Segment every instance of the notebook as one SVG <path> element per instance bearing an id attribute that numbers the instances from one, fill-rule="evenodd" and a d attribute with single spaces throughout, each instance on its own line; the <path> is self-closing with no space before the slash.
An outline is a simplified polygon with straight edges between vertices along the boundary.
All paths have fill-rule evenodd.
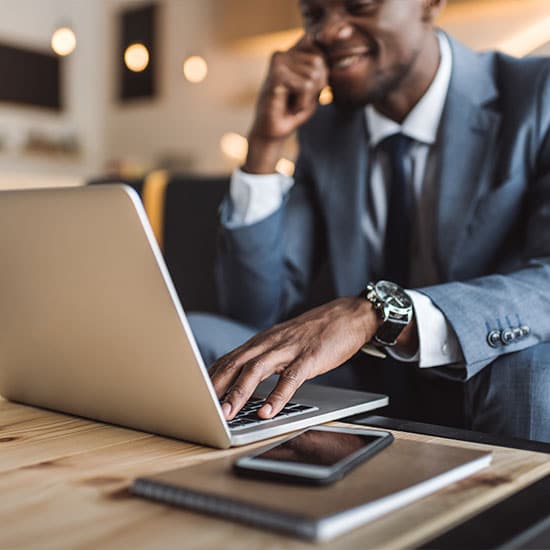
<path id="1" fill-rule="evenodd" d="M 0 394 L 8 399 L 159 434 L 222 448 L 248 443 L 344 417 L 369 411 L 387 404 L 389 399 L 383 395 L 311 385 L 304 385 L 292 400 L 297 406 L 285 416 L 257 425 L 245 418 L 232 428 L 228 426 L 139 197 L 131 188 L 121 185 L 79 187 L 2 192 L 0 199 L 0 304 Z M 273 387 L 274 381 L 267 381 L 258 388 L 256 398 L 264 398 Z"/>
<path id="2" fill-rule="evenodd" d="M 397 438 L 392 444 L 348 474 L 344 479 L 329 486 L 308 486 L 238 477 L 232 472 L 232 465 L 236 457 L 232 456 L 135 480 L 130 491 L 136 495 L 190 509 L 316 541 L 328 541 L 394 510 L 407 505 L 487 467 L 492 459 L 490 452 Z"/>

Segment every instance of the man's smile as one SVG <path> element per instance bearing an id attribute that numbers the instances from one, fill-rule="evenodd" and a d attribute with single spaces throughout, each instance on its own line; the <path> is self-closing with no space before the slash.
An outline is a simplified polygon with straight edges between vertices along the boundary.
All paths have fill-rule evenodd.
<path id="1" fill-rule="evenodd" d="M 364 70 L 369 61 L 372 59 L 375 49 L 367 46 L 358 46 L 339 50 L 327 52 L 327 60 L 331 74 L 334 76 L 352 76 L 356 70 Z"/>

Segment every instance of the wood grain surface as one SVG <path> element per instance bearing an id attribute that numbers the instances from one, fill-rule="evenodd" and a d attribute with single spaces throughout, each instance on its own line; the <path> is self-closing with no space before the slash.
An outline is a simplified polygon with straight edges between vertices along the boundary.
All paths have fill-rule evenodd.
<path id="1" fill-rule="evenodd" d="M 154 503 L 131 496 L 126 489 L 134 478 L 240 452 L 243 448 L 221 451 L 8 402 L 0 399 L 0 548 L 133 548 L 239 549 L 246 548 L 284 549 L 312 548 L 312 544 L 242 525 Z M 550 472 L 550 457 L 545 454 L 463 442 L 394 431 L 395 438 L 427 441 L 472 448 L 493 450 L 493 465 L 482 472 L 371 523 L 327 544 L 331 548 L 400 548 L 416 546 L 432 538 Z"/>

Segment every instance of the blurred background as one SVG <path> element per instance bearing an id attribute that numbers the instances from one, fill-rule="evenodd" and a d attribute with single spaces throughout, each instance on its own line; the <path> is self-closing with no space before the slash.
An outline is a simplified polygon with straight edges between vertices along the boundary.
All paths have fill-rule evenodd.
<path id="1" fill-rule="evenodd" d="M 296 0 L 0 0 L 0 188 L 78 185 L 95 178 L 107 177 L 138 178 L 157 168 L 205 176 L 226 174 L 241 162 L 246 152 L 246 134 L 252 118 L 256 93 L 263 78 L 271 50 L 288 48 L 300 34 Z M 515 56 L 550 55 L 550 0 L 450 0 L 439 25 L 475 49 L 495 48 Z M 291 174 L 296 150 L 291 142 L 278 168 Z M 325 92 L 322 101 L 330 101 L 330 91 Z"/>

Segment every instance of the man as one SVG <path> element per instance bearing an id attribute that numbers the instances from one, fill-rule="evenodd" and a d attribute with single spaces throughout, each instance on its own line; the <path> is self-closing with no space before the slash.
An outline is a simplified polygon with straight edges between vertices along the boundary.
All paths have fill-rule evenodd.
<path id="1" fill-rule="evenodd" d="M 232 419 L 263 379 L 279 373 L 279 382 L 258 414 L 265 419 L 274 416 L 305 381 L 338 368 L 368 343 L 392 356 L 385 361 L 391 401 L 410 400 L 412 409 L 423 406 L 427 393 L 414 394 L 418 379 L 438 403 L 430 419 L 435 422 L 447 407 L 445 393 L 436 388 L 457 388 L 466 427 L 550 441 L 550 295 L 550 62 L 542 59 L 517 60 L 498 53 L 475 54 L 432 26 L 445 0 L 300 0 L 306 34 L 290 51 L 275 54 L 259 97 L 245 166 L 234 174 L 222 215 L 222 244 L 218 276 L 224 312 L 248 327 L 204 318 L 192 319 L 200 345 L 219 338 L 236 346 L 258 330 L 268 328 L 214 363 L 210 372 L 226 418 Z M 304 299 L 317 266 L 327 258 L 339 298 L 275 327 Z M 274 174 L 284 141 L 298 129 L 300 150 L 294 180 Z M 365 354 L 349 368 L 368 391 L 371 360 Z M 316 98 L 327 83 L 333 88 L 334 104 L 320 109 Z M 399 285 L 369 284 L 383 278 Z"/>

